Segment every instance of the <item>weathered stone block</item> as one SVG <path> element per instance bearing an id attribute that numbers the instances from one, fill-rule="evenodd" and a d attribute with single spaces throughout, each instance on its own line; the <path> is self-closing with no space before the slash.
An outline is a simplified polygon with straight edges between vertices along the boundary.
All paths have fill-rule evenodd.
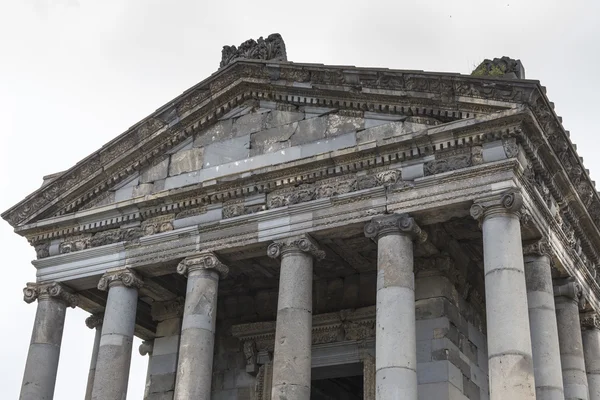
<path id="1" fill-rule="evenodd" d="M 259 113 L 253 112 L 238 118 L 234 122 L 232 128 L 232 133 L 234 137 L 246 135 L 262 130 L 266 129 L 266 120 L 269 113 L 267 112 Z"/>
<path id="2" fill-rule="evenodd" d="M 202 168 L 203 164 L 203 160 L 204 148 L 193 148 L 189 150 L 183 150 L 179 152 L 172 155 L 170 164 L 169 169 L 169 175 L 172 176 L 181 174 L 187 172 L 198 170 Z"/>
<path id="3" fill-rule="evenodd" d="M 176 376 L 175 372 L 172 373 L 156 375 L 152 375 L 150 381 L 150 393 L 162 393 L 174 390 L 175 386 L 175 380 Z"/>
<path id="4" fill-rule="evenodd" d="M 193 146 L 196 147 L 202 147 L 206 145 L 228 139 L 232 137 L 232 130 L 233 122 L 230 118 L 226 120 L 218 121 L 212 126 L 203 132 L 199 133 L 195 138 Z"/>
<path id="5" fill-rule="evenodd" d="M 235 161 L 242 160 L 249 157 L 250 139 L 250 135 L 243 136 L 210 144 L 204 148 L 203 161 L 203 166 L 207 168 Z"/>
<path id="6" fill-rule="evenodd" d="M 325 138 L 325 134 L 327 127 L 327 117 L 319 117 L 300 121 L 298 122 L 297 130 L 290 139 L 292 146 L 295 146 L 320 140 Z"/>
<path id="7" fill-rule="evenodd" d="M 335 114 L 333 114 L 328 116 L 327 122 L 326 137 L 332 137 L 351 132 L 356 132 L 357 130 L 364 129 L 364 118 L 342 116 Z"/>
<path id="8" fill-rule="evenodd" d="M 266 116 L 265 126 L 267 129 L 270 128 L 282 126 L 290 124 L 294 122 L 299 121 L 304 119 L 304 113 L 300 112 L 296 112 L 282 111 L 273 110 Z"/>
<path id="9" fill-rule="evenodd" d="M 133 188 L 132 193 L 132 197 L 138 197 L 147 195 L 152 193 L 154 187 L 153 183 L 143 183 Z"/>
<path id="10" fill-rule="evenodd" d="M 254 156 L 260 154 L 268 153 L 280 150 L 291 146 L 291 142 L 289 140 L 296 131 L 298 127 L 297 121 L 289 124 L 269 129 L 252 134 L 251 137 L 250 156 Z"/>
<path id="11" fill-rule="evenodd" d="M 140 183 L 150 183 L 159 180 L 164 179 L 168 176 L 169 158 L 167 158 L 143 171 L 140 177 Z"/>
<path id="12" fill-rule="evenodd" d="M 158 323 L 157 326 L 156 333 L 157 337 L 162 337 L 175 336 L 179 334 L 181 329 L 181 318 L 172 318 Z"/>

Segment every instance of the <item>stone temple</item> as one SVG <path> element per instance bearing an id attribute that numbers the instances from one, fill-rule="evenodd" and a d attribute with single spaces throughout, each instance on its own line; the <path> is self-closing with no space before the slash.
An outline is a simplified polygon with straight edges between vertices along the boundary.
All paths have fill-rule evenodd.
<path id="1" fill-rule="evenodd" d="M 36 248 L 37 281 L 24 288 L 25 302 L 38 304 L 20 398 L 24 400 L 53 399 L 66 308 L 78 306 L 91 314 L 86 324 L 96 332 L 86 400 L 123 400 L 126 395 L 133 335 L 146 340 L 139 350 L 149 358 L 145 400 L 246 399 L 260 400 L 357 399 L 457 400 L 600 399 L 600 276 L 600 197 L 540 82 L 526 79 L 521 61 L 505 58 L 486 60 L 470 75 L 291 63 L 280 35 L 223 48 L 220 69 L 66 171 L 47 176 L 41 187 L 1 216 Z M 87 350 L 81 364 L 88 368 Z"/>

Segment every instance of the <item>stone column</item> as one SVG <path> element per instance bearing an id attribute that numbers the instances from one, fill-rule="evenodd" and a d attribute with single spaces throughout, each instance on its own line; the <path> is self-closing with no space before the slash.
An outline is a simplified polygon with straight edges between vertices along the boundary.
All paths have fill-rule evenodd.
<path id="1" fill-rule="evenodd" d="M 85 320 L 86 326 L 91 329 L 95 329 L 95 336 L 90 365 L 86 390 L 85 400 L 91 400 L 92 396 L 92 392 L 95 375 L 98 353 L 100 344 L 101 334 L 101 330 L 103 319 L 103 314 L 94 314 L 89 317 Z"/>
<path id="2" fill-rule="evenodd" d="M 207 252 L 186 259 L 178 265 L 177 272 L 188 277 L 180 341 L 174 399 L 181 400 L 193 399 L 200 400 L 209 400 L 211 396 L 212 372 L 217 304 L 218 282 L 228 274 L 228 268 L 212 253 Z"/>
<path id="3" fill-rule="evenodd" d="M 583 346 L 587 379 L 589 390 L 589 400 L 600 400 L 600 319 L 597 314 L 593 313 L 581 315 L 581 317 Z"/>
<path id="4" fill-rule="evenodd" d="M 577 283 L 573 282 L 554 287 L 556 313 L 563 380 L 564 392 L 566 400 L 588 400 L 589 396 L 584 357 L 579 315 L 579 302 L 581 295 L 581 288 Z"/>
<path id="5" fill-rule="evenodd" d="M 364 227 L 365 236 L 377 240 L 378 253 L 377 268 L 376 352 L 375 358 L 376 370 L 376 399 L 396 399 L 417 400 L 417 373 L 415 305 L 413 240 L 424 242 L 427 238 L 426 233 L 419 228 L 414 219 L 405 214 L 376 217 Z"/>
<path id="6" fill-rule="evenodd" d="M 556 318 L 549 252 L 549 246 L 545 239 L 537 242 L 524 247 L 524 255 L 525 275 L 529 313 L 535 381 L 536 395 L 537 400 L 564 400 L 563 383 Z"/>
<path id="7" fill-rule="evenodd" d="M 483 235 L 485 285 L 490 395 L 491 400 L 523 399 L 536 399 L 531 339 L 520 224 L 520 213 L 522 206 L 522 198 L 519 193 L 511 191 L 499 196 L 495 196 L 479 201 L 471 207 L 471 215 L 481 223 Z"/>
<path id="8" fill-rule="evenodd" d="M 20 394 L 19 400 L 49 400 L 53 399 L 66 311 L 67 306 L 75 308 L 78 302 L 78 297 L 72 294 L 63 285 L 56 283 L 44 284 L 28 283 L 27 287 L 23 290 L 25 302 L 31 303 L 37 299 L 38 304 Z"/>
<path id="9" fill-rule="evenodd" d="M 313 258 L 323 259 L 325 254 L 308 235 L 304 235 L 273 242 L 268 248 L 268 255 L 272 258 L 281 257 L 281 263 L 274 353 L 273 360 L 273 372 L 271 398 L 275 400 L 306 400 L 310 399 L 311 377 L 312 320 L 312 302 Z"/>
<path id="10" fill-rule="evenodd" d="M 186 301 L 182 298 L 177 298 L 172 300 L 152 303 L 151 311 L 153 320 L 158 322 L 156 329 L 156 335 L 153 341 L 148 368 L 148 380 L 147 384 L 148 396 L 151 398 L 159 398 L 162 400 L 172 400 L 174 395 L 178 358 L 184 301 Z"/>
<path id="11" fill-rule="evenodd" d="M 108 296 L 103 323 L 92 395 L 92 400 L 121 400 L 126 398 L 127 390 L 137 307 L 138 289 L 142 287 L 143 283 L 139 276 L 132 270 L 126 268 L 104 274 L 98 284 L 98 289 L 104 291 L 108 290 Z"/>

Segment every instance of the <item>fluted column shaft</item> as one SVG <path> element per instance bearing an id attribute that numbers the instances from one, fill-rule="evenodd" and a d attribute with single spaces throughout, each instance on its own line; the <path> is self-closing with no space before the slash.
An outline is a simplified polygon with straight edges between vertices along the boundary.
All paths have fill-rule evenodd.
<path id="1" fill-rule="evenodd" d="M 75 307 L 77 303 L 77 297 L 71 294 L 63 287 L 56 283 L 51 284 L 28 284 L 24 291 L 24 300 L 29 303 L 38 300 L 38 304 L 21 389 L 19 400 L 53 400 L 54 392 L 59 360 L 62 337 L 67 305 Z"/>
<path id="2" fill-rule="evenodd" d="M 481 222 L 483 235 L 487 330 L 490 395 L 491 400 L 524 399 L 536 399 L 531 338 L 520 226 L 520 213 L 522 205 L 521 194 L 511 191 L 498 198 L 493 198 L 472 206 L 471 214 Z"/>
<path id="3" fill-rule="evenodd" d="M 378 250 L 377 268 L 376 349 L 376 399 L 396 399 L 417 400 L 417 380 L 416 329 L 415 308 L 413 239 L 424 241 L 427 237 L 410 216 L 403 215 L 391 215 L 375 218 L 365 226 L 366 237 L 376 238 Z"/>
<path id="4" fill-rule="evenodd" d="M 311 375 L 312 318 L 312 294 L 313 258 L 323 258 L 324 254 L 308 236 L 303 236 L 273 243 L 269 246 L 268 255 L 273 258 L 281 257 L 281 264 L 274 353 L 273 360 L 273 373 L 271 395 L 272 400 L 306 400 L 310 399 Z"/>
<path id="5" fill-rule="evenodd" d="M 126 398 L 130 368 L 131 357 L 137 307 L 138 290 L 142 285 L 142 280 L 132 270 L 126 269 L 104 274 L 98 285 L 99 290 L 109 290 L 103 323 L 92 394 L 92 400 L 122 400 Z"/>
<path id="6" fill-rule="evenodd" d="M 554 287 L 557 325 L 558 325 L 559 347 L 560 351 L 564 391 L 566 400 L 588 400 L 589 396 L 584 357 L 579 314 L 579 299 L 581 295 L 581 290 L 578 284 L 571 282 L 566 284 Z"/>
<path id="7" fill-rule="evenodd" d="M 549 255 L 549 246 L 544 240 L 524 247 L 525 276 L 527 292 L 527 300 L 529 311 L 536 394 L 537 400 L 564 400 L 564 394 L 556 318 L 550 260 Z"/>
<path id="8" fill-rule="evenodd" d="M 182 261 L 178 267 L 178 272 L 187 276 L 187 286 L 180 340 L 179 355 L 175 387 L 174 399 L 179 400 L 195 399 L 200 400 L 209 400 L 211 396 L 211 389 L 214 343 L 217 309 L 218 279 L 227 275 L 228 269 L 213 253 L 203 253 L 197 256 Z"/>
<path id="9" fill-rule="evenodd" d="M 103 315 L 92 315 L 86 319 L 86 325 L 91 329 L 95 329 L 95 335 L 94 342 L 91 359 L 86 390 L 85 400 L 91 400 L 92 396 L 93 384 L 94 383 L 96 367 L 102 331 L 101 328 L 102 327 Z"/>
<path id="10" fill-rule="evenodd" d="M 596 314 L 581 315 L 582 334 L 585 363 L 590 400 L 600 400 L 600 319 Z"/>

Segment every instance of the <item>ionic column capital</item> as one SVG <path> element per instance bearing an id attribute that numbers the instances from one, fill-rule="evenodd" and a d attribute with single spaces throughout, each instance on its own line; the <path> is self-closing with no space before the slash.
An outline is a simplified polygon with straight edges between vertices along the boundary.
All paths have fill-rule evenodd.
<path id="1" fill-rule="evenodd" d="M 370 222 L 365 225 L 364 230 L 365 236 L 369 238 L 378 238 L 388 234 L 400 234 L 409 236 L 414 240 L 418 242 L 425 242 L 427 239 L 427 233 L 418 226 L 414 219 L 407 214 L 391 214 L 373 218 Z"/>
<path id="2" fill-rule="evenodd" d="M 205 252 L 194 256 L 186 258 L 177 265 L 177 272 L 182 275 L 187 276 L 189 272 L 200 270 L 215 270 L 219 275 L 221 279 L 226 277 L 229 271 L 228 267 L 212 252 Z"/>
<path id="3" fill-rule="evenodd" d="M 79 297 L 72 293 L 71 290 L 58 283 L 54 282 L 52 283 L 27 283 L 25 288 L 23 289 L 24 301 L 29 304 L 33 302 L 37 299 L 52 299 L 62 301 L 68 306 L 74 308 L 78 305 Z"/>
<path id="4" fill-rule="evenodd" d="M 513 214 L 520 218 L 524 218 L 526 223 L 530 217 L 523 207 L 523 198 L 520 192 L 514 189 L 512 189 L 502 194 L 484 199 L 478 200 L 471 206 L 470 211 L 471 216 L 476 220 L 480 222 L 486 217 L 496 214 Z"/>
<path id="5" fill-rule="evenodd" d="M 325 252 L 319 248 L 318 244 L 308 235 L 297 236 L 275 241 L 268 246 L 267 255 L 272 258 L 277 258 L 291 252 L 304 252 L 309 254 L 318 260 L 321 260 L 325 258 Z"/>
<path id="6" fill-rule="evenodd" d="M 85 322 L 86 326 L 90 329 L 94 329 L 100 327 L 103 323 L 104 314 L 103 313 L 99 313 L 97 314 L 93 314 L 86 318 Z"/>
<path id="7" fill-rule="evenodd" d="M 545 256 L 549 257 L 551 254 L 551 249 L 549 243 L 547 239 L 544 238 L 537 241 L 523 246 L 523 256 Z"/>
<path id="8" fill-rule="evenodd" d="M 144 356 L 148 355 L 152 355 L 153 351 L 154 341 L 152 340 L 148 340 L 142 342 L 139 347 L 139 351 L 140 355 Z"/>
<path id="9" fill-rule="evenodd" d="M 143 285 L 143 281 L 139 275 L 132 270 L 128 268 L 118 270 L 114 271 L 110 271 L 104 274 L 99 280 L 97 288 L 102 291 L 107 291 L 109 287 L 122 285 L 131 288 L 135 288 L 140 289 Z"/>
<path id="10" fill-rule="evenodd" d="M 588 330 L 595 329 L 600 330 L 600 316 L 598 316 L 598 314 L 594 312 L 595 313 L 584 313 L 580 314 L 580 320 L 581 326 L 583 330 Z"/>
<path id="11" fill-rule="evenodd" d="M 570 282 L 560 285 L 555 285 L 553 288 L 555 298 L 556 297 L 565 297 L 574 301 L 575 302 L 579 302 L 583 294 L 581 286 L 575 282 Z"/>

